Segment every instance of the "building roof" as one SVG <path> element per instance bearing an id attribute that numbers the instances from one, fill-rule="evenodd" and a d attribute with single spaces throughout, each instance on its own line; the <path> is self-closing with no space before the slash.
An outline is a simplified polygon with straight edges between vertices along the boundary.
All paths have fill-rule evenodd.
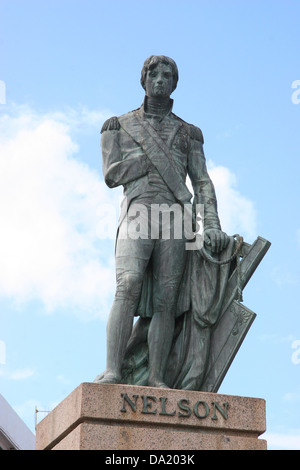
<path id="1" fill-rule="evenodd" d="M 0 448 L 3 450 L 35 450 L 35 436 L 26 425 L 18 415 L 8 403 L 0 393 Z"/>

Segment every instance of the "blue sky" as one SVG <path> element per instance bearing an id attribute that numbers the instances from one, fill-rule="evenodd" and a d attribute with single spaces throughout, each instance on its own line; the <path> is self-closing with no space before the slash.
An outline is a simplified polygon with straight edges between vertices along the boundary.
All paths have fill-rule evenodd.
<path id="1" fill-rule="evenodd" d="M 173 95 L 175 114 L 203 129 L 208 166 L 217 191 L 222 227 L 229 233 L 241 233 L 250 244 L 260 235 L 272 242 L 271 248 L 244 291 L 244 304 L 258 314 L 219 391 L 226 394 L 265 398 L 267 405 L 267 437 L 270 449 L 300 449 L 300 329 L 298 292 L 300 288 L 299 254 L 300 250 L 299 186 L 300 116 L 299 26 L 300 6 L 297 0 L 155 0 L 151 2 L 86 0 L 0 0 L 1 91 L 0 120 L 0 215 L 1 221 L 0 244 L 0 392 L 34 432 L 34 409 L 50 410 L 82 382 L 90 381 L 105 368 L 105 336 L 106 322 L 114 291 L 114 231 L 121 191 L 106 189 L 101 172 L 100 131 L 104 119 L 136 109 L 143 101 L 143 91 L 139 82 L 143 61 L 152 54 L 163 54 L 173 58 L 179 67 L 179 84 Z M 103 227 L 110 213 L 109 226 L 104 234 Z"/>

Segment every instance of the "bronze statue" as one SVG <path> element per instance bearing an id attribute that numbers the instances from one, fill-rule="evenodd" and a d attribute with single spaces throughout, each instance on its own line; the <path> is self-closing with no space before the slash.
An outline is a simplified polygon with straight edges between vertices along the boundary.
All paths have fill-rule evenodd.
<path id="1" fill-rule="evenodd" d="M 215 191 L 207 170 L 203 147 L 203 135 L 199 128 L 185 122 L 172 112 L 173 101 L 170 96 L 177 86 L 178 70 L 175 62 L 166 56 L 151 56 L 145 61 L 141 75 L 141 83 L 146 92 L 144 102 L 140 108 L 119 117 L 113 117 L 104 123 L 101 133 L 101 144 L 103 160 L 103 172 L 106 184 L 111 188 L 123 185 L 125 195 L 116 242 L 116 293 L 107 326 L 107 369 L 95 379 L 95 383 L 132 383 L 152 386 L 199 390 L 206 387 L 209 364 L 214 351 L 213 332 L 223 313 L 228 283 L 233 272 L 241 280 L 237 271 L 242 252 L 246 245 L 223 232 L 219 221 Z M 180 223 L 175 216 L 175 208 L 182 214 L 192 214 L 193 237 L 196 233 L 197 210 L 199 206 L 203 208 L 202 215 L 204 247 L 187 248 L 193 241 L 188 230 L 181 230 L 181 236 L 176 235 L 184 225 L 183 215 Z M 186 184 L 187 174 L 191 181 L 194 195 L 190 192 Z M 160 217 L 153 222 L 153 208 L 159 209 Z M 234 293 L 227 306 L 231 306 L 238 294 L 236 289 L 231 289 Z M 169 236 L 165 236 L 164 220 L 168 220 Z M 135 315 L 140 317 L 133 327 Z M 239 294 L 243 286 L 242 281 L 239 286 Z M 174 217 L 164 218 L 165 213 Z M 190 206 L 192 211 L 183 212 Z"/>

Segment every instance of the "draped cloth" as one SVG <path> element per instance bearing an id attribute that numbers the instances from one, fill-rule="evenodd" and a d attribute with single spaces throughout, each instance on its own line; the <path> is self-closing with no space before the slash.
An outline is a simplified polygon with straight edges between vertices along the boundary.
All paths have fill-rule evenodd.
<path id="1" fill-rule="evenodd" d="M 221 314 L 224 296 L 228 280 L 232 270 L 231 263 L 221 264 L 215 264 L 208 260 L 202 255 L 201 250 L 188 251 L 186 265 L 178 295 L 177 303 L 175 328 L 172 346 L 168 359 L 164 382 L 171 388 L 193 390 L 200 390 L 204 381 L 210 350 L 210 340 L 212 328 L 216 325 Z M 138 385 L 147 385 L 148 375 L 148 356 L 147 329 L 150 323 L 152 315 L 152 279 L 151 264 L 149 264 L 144 280 L 137 314 L 139 317 L 133 331 L 140 329 L 144 332 L 139 341 L 133 347 L 131 341 L 125 356 L 122 372 L 122 383 Z M 218 256 L 210 255 L 221 261 L 229 259 L 235 250 L 235 239 L 231 236 L 227 248 Z"/>

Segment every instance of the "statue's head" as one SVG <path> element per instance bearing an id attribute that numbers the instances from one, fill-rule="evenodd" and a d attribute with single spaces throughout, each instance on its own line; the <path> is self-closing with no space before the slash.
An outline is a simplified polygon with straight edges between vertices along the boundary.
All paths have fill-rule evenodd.
<path id="1" fill-rule="evenodd" d="M 146 90 L 146 81 L 148 72 L 153 70 L 159 66 L 164 66 L 170 70 L 172 75 L 171 93 L 176 89 L 179 76 L 177 66 L 174 60 L 168 57 L 162 55 L 158 56 L 152 55 L 145 61 L 141 73 L 141 80 L 140 80 L 142 87 Z"/>

